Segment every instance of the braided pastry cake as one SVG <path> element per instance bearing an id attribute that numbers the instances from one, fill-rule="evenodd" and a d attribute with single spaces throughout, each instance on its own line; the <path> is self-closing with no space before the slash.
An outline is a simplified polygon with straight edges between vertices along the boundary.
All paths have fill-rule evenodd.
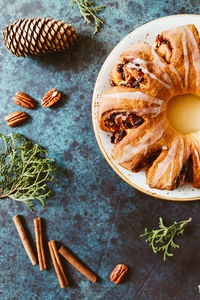
<path id="1" fill-rule="evenodd" d="M 152 47 L 146 44 L 140 43 L 135 44 L 129 49 L 121 54 L 111 73 L 112 87 L 103 93 L 98 112 L 98 122 L 101 129 L 112 133 L 111 140 L 115 145 L 112 151 L 112 158 L 125 168 L 134 172 L 146 169 L 146 177 L 148 185 L 152 188 L 161 189 L 172 190 L 183 184 L 185 180 L 190 182 L 195 188 L 200 188 L 200 132 L 184 135 L 174 130 L 171 126 L 166 116 L 167 104 L 172 97 L 190 93 L 200 96 L 200 40 L 198 32 L 194 25 L 187 25 L 167 30 L 158 35 L 153 43 Z"/>

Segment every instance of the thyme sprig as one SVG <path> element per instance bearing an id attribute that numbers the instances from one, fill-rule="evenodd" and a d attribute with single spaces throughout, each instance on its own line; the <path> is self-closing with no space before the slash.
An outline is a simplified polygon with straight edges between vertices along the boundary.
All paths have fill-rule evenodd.
<path id="1" fill-rule="evenodd" d="M 147 228 L 145 228 L 145 233 L 139 236 L 143 237 L 147 236 L 148 237 L 145 241 L 145 242 L 149 242 L 149 244 L 152 248 L 152 249 L 155 254 L 162 251 L 163 253 L 163 260 L 166 261 L 167 257 L 169 257 L 173 256 L 173 253 L 169 252 L 170 247 L 175 248 L 179 248 L 179 245 L 174 242 L 174 239 L 176 236 L 183 235 L 184 230 L 186 226 L 186 224 L 193 220 L 190 218 L 188 220 L 178 221 L 180 222 L 175 222 L 170 226 L 168 227 L 164 225 L 163 220 L 160 216 L 159 221 L 159 229 L 155 230 L 153 230 L 150 232 L 147 231 Z"/>
<path id="2" fill-rule="evenodd" d="M 0 135 L 0 198 L 4 198 L 8 197 L 14 200 L 24 202 L 32 211 L 34 206 L 33 200 L 36 199 L 40 201 L 43 209 L 45 205 L 45 199 L 49 196 L 51 191 L 47 187 L 47 182 L 55 182 L 54 171 L 55 173 L 54 160 L 47 157 L 49 153 L 37 144 L 33 144 L 22 135 L 18 134 L 10 134 L 6 136 Z"/>
<path id="3" fill-rule="evenodd" d="M 95 23 L 95 29 L 94 34 L 98 33 L 101 26 L 104 22 L 96 15 L 102 11 L 102 9 L 106 7 L 105 5 L 97 6 L 99 7 L 94 6 L 95 4 L 95 2 L 94 1 L 86 0 L 71 0 L 71 5 L 73 9 L 74 7 L 74 3 L 77 3 L 78 6 L 80 11 L 80 16 L 84 18 L 84 21 L 88 24 L 92 23 L 91 22 L 90 19 L 92 18 Z"/>

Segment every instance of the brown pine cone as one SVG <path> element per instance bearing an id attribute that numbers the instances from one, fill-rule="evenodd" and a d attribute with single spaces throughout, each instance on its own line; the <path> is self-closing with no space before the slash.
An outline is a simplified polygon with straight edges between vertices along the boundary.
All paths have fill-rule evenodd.
<path id="1" fill-rule="evenodd" d="M 20 19 L 6 27 L 3 32 L 4 42 L 9 51 L 19 57 L 19 56 L 26 57 L 24 56 L 38 55 L 50 52 L 56 52 L 61 51 L 67 49 L 74 44 L 77 40 L 77 34 L 75 29 L 71 25 L 59 20 L 55 20 L 50 18 L 39 18 L 30 18 Z"/>

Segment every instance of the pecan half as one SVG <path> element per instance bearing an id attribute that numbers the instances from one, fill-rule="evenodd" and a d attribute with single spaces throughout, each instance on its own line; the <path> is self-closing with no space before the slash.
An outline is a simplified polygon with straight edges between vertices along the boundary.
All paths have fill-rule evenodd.
<path id="1" fill-rule="evenodd" d="M 17 126 L 24 122 L 27 118 L 28 116 L 25 112 L 21 111 L 17 111 L 19 112 L 14 112 L 9 114 L 5 117 L 5 121 L 9 122 L 6 124 L 11 127 Z"/>
<path id="2" fill-rule="evenodd" d="M 51 90 L 46 93 L 42 100 L 42 105 L 45 107 L 49 107 L 53 105 L 57 102 L 58 102 L 61 96 L 61 93 L 57 91 L 58 90 L 54 88 L 54 89 Z"/>
<path id="3" fill-rule="evenodd" d="M 13 101 L 18 105 L 19 105 L 28 109 L 33 109 L 36 105 L 36 101 L 32 98 L 26 94 L 22 92 L 17 92 L 15 96 L 14 98 L 13 96 Z"/>
<path id="4" fill-rule="evenodd" d="M 111 274 L 110 276 L 110 280 L 114 282 L 116 283 L 114 284 L 119 284 L 123 278 L 126 273 L 128 269 L 126 265 L 122 264 L 118 264 L 114 269 Z"/>

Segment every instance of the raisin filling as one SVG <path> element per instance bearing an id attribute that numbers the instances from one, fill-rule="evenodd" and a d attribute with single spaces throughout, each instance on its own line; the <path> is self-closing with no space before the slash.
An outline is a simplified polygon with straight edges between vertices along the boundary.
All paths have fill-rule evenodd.
<path id="1" fill-rule="evenodd" d="M 183 184 L 187 173 L 188 171 L 188 167 L 189 165 L 187 160 L 187 163 L 184 164 L 179 175 L 176 180 L 176 188 Z"/>
<path id="2" fill-rule="evenodd" d="M 158 54 L 168 63 L 170 63 L 172 54 L 172 48 L 170 42 L 162 37 L 161 35 L 158 35 L 156 39 L 155 45 L 155 49 L 156 49 Z"/>
<path id="3" fill-rule="evenodd" d="M 112 79 L 110 82 L 111 87 L 117 86 L 116 85 Z"/>
<path id="4" fill-rule="evenodd" d="M 134 68 L 134 66 L 132 68 L 128 67 L 128 63 L 131 63 L 131 61 L 127 61 L 127 62 L 119 64 L 117 67 L 117 72 L 120 73 L 120 77 L 122 80 L 122 81 L 119 86 L 123 86 L 135 88 L 139 88 L 141 83 L 144 81 L 144 75 L 141 68 L 139 68 L 139 64 L 135 64 L 135 66 L 138 68 Z"/>
<path id="5" fill-rule="evenodd" d="M 108 128 L 109 128 L 112 133 L 111 142 L 116 144 L 117 143 L 121 141 L 126 135 L 127 133 L 127 129 L 139 127 L 144 121 L 142 118 L 131 112 L 122 112 L 120 113 L 113 113 L 107 117 L 104 121 L 104 125 Z"/>
<path id="6" fill-rule="evenodd" d="M 150 167 L 159 155 L 161 152 L 161 150 L 157 150 L 159 151 L 156 151 L 152 153 L 147 154 L 143 159 L 143 160 L 138 163 L 137 166 L 134 167 L 134 171 L 138 172 L 147 167 L 147 166 Z"/>
<path id="7" fill-rule="evenodd" d="M 193 180 L 193 163 L 192 156 L 191 154 L 187 162 L 187 168 L 185 177 L 188 182 L 192 182 Z"/>
<path id="8" fill-rule="evenodd" d="M 193 169 L 192 171 L 193 163 L 192 156 L 190 155 L 187 161 L 183 166 L 179 175 L 176 180 L 175 184 L 175 188 L 179 187 L 180 186 L 184 183 L 184 181 L 192 182 L 193 180 Z"/>

